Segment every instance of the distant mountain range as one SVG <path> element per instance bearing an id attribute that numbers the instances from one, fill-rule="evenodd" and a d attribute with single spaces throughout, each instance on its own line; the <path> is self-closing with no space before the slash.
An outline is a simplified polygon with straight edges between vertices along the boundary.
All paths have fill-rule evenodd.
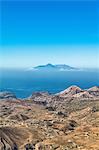
<path id="1" fill-rule="evenodd" d="M 43 65 L 37 66 L 31 69 L 34 69 L 32 70 L 45 71 L 61 71 L 74 70 L 78 70 L 78 68 L 72 67 L 68 65 L 62 64 L 52 65 L 54 64 L 45 64 L 47 65 Z"/>

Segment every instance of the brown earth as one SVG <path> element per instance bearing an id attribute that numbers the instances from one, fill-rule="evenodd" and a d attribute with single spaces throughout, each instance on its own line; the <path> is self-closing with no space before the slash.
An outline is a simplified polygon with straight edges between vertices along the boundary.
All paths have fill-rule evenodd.
<path id="1" fill-rule="evenodd" d="M 0 150 L 35 150 L 33 149 L 40 150 L 99 150 L 99 98 L 98 96 L 92 97 L 94 96 L 90 97 L 88 93 L 88 97 L 79 96 L 78 92 L 77 91 L 78 96 L 68 97 L 62 97 L 58 95 L 50 95 L 47 93 L 38 93 L 32 94 L 32 96 L 25 100 L 12 99 L 12 97 L 8 99 L 6 98 L 0 100 Z M 97 93 L 95 87 L 94 92 L 95 90 L 94 94 Z M 92 90 L 91 88 L 91 92 L 92 94 Z"/>

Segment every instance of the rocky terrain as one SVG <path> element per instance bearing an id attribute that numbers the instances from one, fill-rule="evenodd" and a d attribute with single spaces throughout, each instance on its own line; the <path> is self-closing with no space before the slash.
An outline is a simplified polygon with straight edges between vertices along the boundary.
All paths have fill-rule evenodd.
<path id="1" fill-rule="evenodd" d="M 7 92 L 1 92 L 0 95 L 0 150 L 57 150 L 99 150 L 99 87 L 93 87 L 87 90 L 83 90 L 76 86 L 72 86 L 67 89 L 59 93 L 52 95 L 46 92 L 40 92 L 34 93 L 29 97 L 23 100 L 17 98 L 14 94 Z"/>

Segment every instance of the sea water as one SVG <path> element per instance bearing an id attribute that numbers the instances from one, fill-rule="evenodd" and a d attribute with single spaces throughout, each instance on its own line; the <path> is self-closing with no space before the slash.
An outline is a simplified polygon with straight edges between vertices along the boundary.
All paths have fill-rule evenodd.
<path id="1" fill-rule="evenodd" d="M 0 69 L 0 91 L 10 91 L 15 93 L 18 98 L 25 98 L 31 95 L 33 91 L 34 92 L 43 91 L 51 93 L 57 93 L 67 88 L 72 85 L 76 85 L 83 89 L 85 89 L 89 88 L 93 86 L 99 86 L 99 70 L 87 70 L 69 71 L 56 71 L 58 72 L 52 71 L 53 72 L 47 71 L 48 72 L 26 70 L 22 69 L 18 70 L 19 69 Z"/>

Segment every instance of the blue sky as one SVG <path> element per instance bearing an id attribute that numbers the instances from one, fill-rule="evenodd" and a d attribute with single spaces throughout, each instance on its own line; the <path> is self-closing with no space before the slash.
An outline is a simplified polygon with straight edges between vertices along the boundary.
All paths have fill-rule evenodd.
<path id="1" fill-rule="evenodd" d="M 2 11 L 1 12 L 1 23 L 0 27 L 1 29 L 1 33 L 0 48 L 1 58 L 0 58 L 2 66 L 7 67 L 29 67 L 45 63 L 64 63 L 69 65 L 85 67 L 98 67 L 98 60 L 99 52 L 98 48 L 99 42 L 98 36 L 99 31 L 98 26 L 99 24 L 98 19 L 99 15 L 98 8 L 98 1 L 94 0 L 87 0 L 89 1 L 81 0 L 77 1 L 73 0 L 66 0 L 62 1 L 58 0 L 52 1 L 49 0 L 45 1 L 39 0 L 36 1 L 32 0 L 28 1 L 24 0 L 19 1 L 19 0 L 15 1 L 3 0 L 1 4 Z"/>

